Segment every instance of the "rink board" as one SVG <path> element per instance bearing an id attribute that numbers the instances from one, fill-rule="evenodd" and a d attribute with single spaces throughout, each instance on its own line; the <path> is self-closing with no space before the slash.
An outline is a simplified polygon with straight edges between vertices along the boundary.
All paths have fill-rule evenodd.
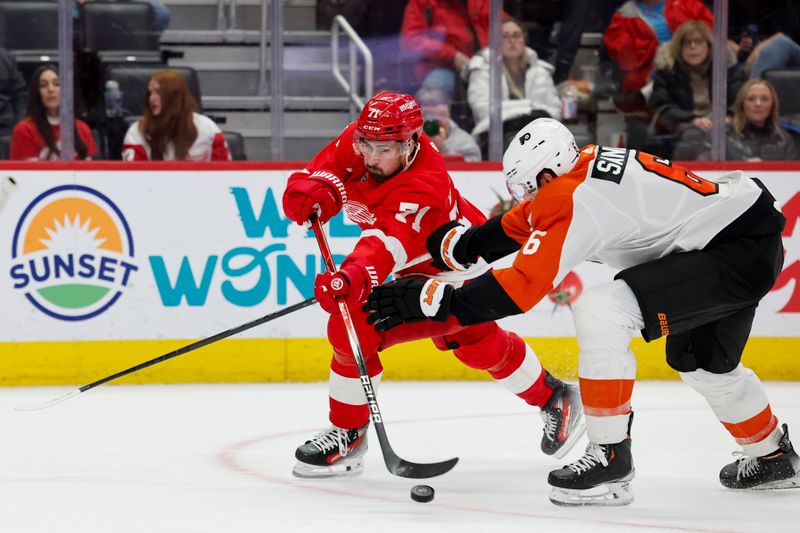
<path id="1" fill-rule="evenodd" d="M 20 185 L 0 212 L 0 329 L 0 385 L 17 385 L 86 383 L 314 296 L 312 279 L 323 267 L 313 236 L 284 218 L 280 202 L 286 175 L 302 165 L 265 163 L 128 165 L 101 163 L 97 164 L 3 165 L 3 175 L 13 176 Z M 127 382 L 309 381 L 327 379 L 330 349 L 324 337 L 327 314 L 313 306 L 126 378 Z M 800 366 L 795 357 L 800 346 L 800 232 L 793 231 L 800 214 L 799 165 L 747 165 L 747 173 L 764 179 L 789 219 L 784 238 L 787 254 L 782 276 L 759 308 L 744 361 L 766 379 L 800 380 Z M 546 367 L 560 375 L 576 376 L 577 350 L 569 308 L 546 299 L 525 315 L 503 320 L 503 325 L 530 340 Z M 382 358 L 387 379 L 483 379 L 484 375 L 466 368 L 448 352 L 438 352 L 428 340 L 389 349 Z M 500 173 L 494 164 L 459 165 L 451 171 L 462 193 L 487 213 L 509 200 Z M 639 378 L 671 379 L 676 375 L 664 363 L 662 342 L 646 344 L 639 339 L 634 342 Z M 353 247 L 360 230 L 340 215 L 329 224 L 329 241 L 338 261 Z M 570 289 L 610 281 L 615 271 L 601 265 L 580 265 L 567 280 Z M 700 172 L 709 178 L 723 174 L 721 168 L 705 165 Z"/>

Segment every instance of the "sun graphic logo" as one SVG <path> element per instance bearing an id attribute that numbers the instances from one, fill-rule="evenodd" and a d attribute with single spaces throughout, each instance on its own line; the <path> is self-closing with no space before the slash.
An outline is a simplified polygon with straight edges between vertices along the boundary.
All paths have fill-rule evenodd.
<path id="1" fill-rule="evenodd" d="M 22 214 L 14 232 L 10 273 L 16 289 L 24 292 L 28 300 L 39 310 L 54 318 L 71 321 L 85 320 L 101 314 L 116 302 L 129 284 L 131 276 L 138 268 L 133 261 L 134 249 L 131 231 L 121 211 L 108 197 L 91 188 L 77 185 L 65 185 L 48 190 L 35 198 Z"/>

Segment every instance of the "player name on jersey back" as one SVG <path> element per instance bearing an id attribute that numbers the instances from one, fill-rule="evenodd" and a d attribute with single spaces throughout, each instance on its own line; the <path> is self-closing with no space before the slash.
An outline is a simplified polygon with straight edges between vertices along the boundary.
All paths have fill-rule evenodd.
<path id="1" fill-rule="evenodd" d="M 597 146 L 597 153 L 592 171 L 591 177 L 603 180 L 612 181 L 619 184 L 627 164 L 629 151 L 624 148 Z"/>

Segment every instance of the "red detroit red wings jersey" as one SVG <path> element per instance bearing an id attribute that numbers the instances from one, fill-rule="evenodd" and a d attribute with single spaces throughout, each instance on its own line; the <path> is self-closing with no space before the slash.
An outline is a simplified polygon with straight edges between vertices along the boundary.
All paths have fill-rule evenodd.
<path id="1" fill-rule="evenodd" d="M 424 132 L 420 138 L 418 154 L 410 167 L 381 183 L 368 175 L 363 160 L 353 150 L 353 137 L 356 126 L 355 122 L 346 128 L 341 135 L 322 150 L 305 169 L 308 174 L 329 173 L 328 179 L 344 190 L 344 210 L 348 218 L 363 230 L 362 236 L 343 264 L 358 262 L 374 273 L 379 283 L 393 273 L 398 277 L 415 274 L 457 281 L 474 277 L 489 268 L 483 261 L 464 273 L 445 273 L 429 264 L 431 259 L 426 249 L 426 240 L 430 233 L 450 220 L 457 220 L 468 226 L 483 224 L 485 217 L 479 210 L 460 195 L 447 172 L 443 159 Z M 304 179 L 298 175 L 290 179 Z"/>
<path id="2" fill-rule="evenodd" d="M 576 266 L 585 260 L 600 262 L 615 268 L 622 269 L 657 259 L 673 253 L 702 249 L 721 231 L 754 204 L 763 191 L 754 181 L 736 171 L 711 182 L 670 161 L 634 150 L 590 145 L 584 148 L 574 169 L 542 187 L 532 201 L 520 203 L 502 216 L 501 220 L 504 233 L 522 245 L 511 268 L 494 270 L 492 274 L 522 312 L 529 310 Z"/>

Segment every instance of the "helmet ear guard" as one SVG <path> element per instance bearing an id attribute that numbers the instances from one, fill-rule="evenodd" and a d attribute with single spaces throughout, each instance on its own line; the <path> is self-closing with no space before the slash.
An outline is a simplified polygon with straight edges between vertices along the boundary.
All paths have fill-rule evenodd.
<path id="1" fill-rule="evenodd" d="M 579 157 L 579 151 L 572 134 L 564 125 L 554 119 L 541 118 L 533 121 L 518 132 L 503 156 L 503 169 L 508 190 L 517 202 L 533 199 L 538 189 L 538 177 L 542 171 L 547 170 L 556 176 L 560 176 L 572 170 Z"/>

